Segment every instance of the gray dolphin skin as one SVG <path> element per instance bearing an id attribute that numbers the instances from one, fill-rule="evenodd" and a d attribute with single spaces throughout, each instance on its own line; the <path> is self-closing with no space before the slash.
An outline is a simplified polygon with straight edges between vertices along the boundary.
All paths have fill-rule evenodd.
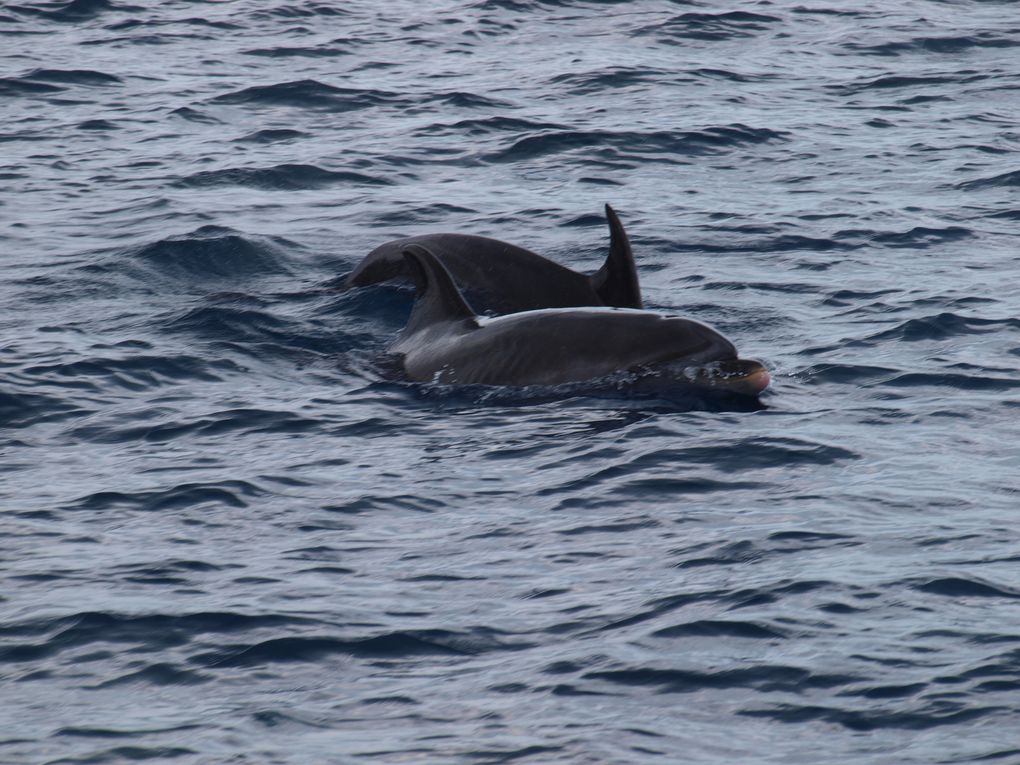
<path id="1" fill-rule="evenodd" d="M 413 245 L 427 247 L 442 263 L 480 311 L 502 314 L 545 308 L 591 306 L 642 307 L 639 283 L 629 240 L 616 212 L 607 204 L 605 208 L 610 230 L 610 248 L 606 261 L 597 272 L 589 276 L 576 272 L 528 250 L 497 240 L 479 236 L 458 234 L 427 234 L 392 241 L 375 248 L 346 278 L 344 287 L 360 287 L 395 279 L 408 279 L 411 275 L 403 255 L 404 250 Z"/>
<path id="2" fill-rule="evenodd" d="M 664 384 L 713 389 L 755 396 L 769 386 L 769 373 L 759 362 L 739 359 L 732 343 L 711 327 L 693 320 L 641 310 L 606 308 L 574 308 L 542 309 L 489 318 L 479 318 L 464 299 L 444 265 L 427 247 L 415 243 L 404 248 L 404 257 L 417 287 L 417 297 L 407 325 L 388 351 L 399 356 L 405 373 L 409 380 L 457 385 L 470 384 L 509 386 L 552 385 L 598 379 L 621 371 L 633 371 Z"/>

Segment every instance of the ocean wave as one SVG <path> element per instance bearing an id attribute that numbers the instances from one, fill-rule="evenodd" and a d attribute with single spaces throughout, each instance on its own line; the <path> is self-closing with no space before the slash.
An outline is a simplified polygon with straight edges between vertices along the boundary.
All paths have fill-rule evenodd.
<path id="1" fill-rule="evenodd" d="M 879 381 L 887 381 L 897 375 L 899 371 L 890 367 L 857 364 L 835 363 L 815 366 L 807 369 L 797 375 L 802 382 L 809 385 L 831 384 L 850 385 L 858 386 Z M 830 352 L 830 348 L 822 349 L 806 349 L 800 353 L 806 355 L 814 355 L 819 352 Z"/>
<path id="2" fill-rule="evenodd" d="M 756 82 L 762 82 L 775 79 L 777 75 L 766 73 L 757 73 L 737 72 L 727 69 L 703 67 L 686 71 L 686 73 L 703 79 L 718 80 L 743 83 Z"/>
<path id="3" fill-rule="evenodd" d="M 539 10 L 549 8 L 574 8 L 592 5 L 607 6 L 626 4 L 633 0 L 478 0 L 469 7 L 476 9 L 485 10 L 506 10 L 520 12 Z"/>
<path id="4" fill-rule="evenodd" d="M 108 47 L 112 49 L 121 49 L 134 50 L 136 46 L 155 46 L 168 47 L 177 44 L 195 43 L 199 44 L 217 40 L 221 38 L 213 29 L 206 32 L 173 33 L 164 31 L 151 34 L 140 34 L 111 37 L 99 37 L 80 42 L 81 46 L 98 47 Z"/>
<path id="5" fill-rule="evenodd" d="M 614 460 L 613 466 L 603 471 L 593 472 L 589 477 L 592 481 L 629 475 L 652 475 L 659 471 L 679 473 L 691 470 L 694 465 L 714 468 L 726 474 L 739 472 L 745 474 L 757 469 L 766 469 L 782 467 L 830 465 L 861 457 L 856 452 L 836 446 L 792 438 L 773 437 L 768 439 L 722 439 L 718 445 L 704 445 L 648 450 L 631 459 L 621 456 Z M 590 462 L 590 455 L 580 451 L 575 457 L 561 461 L 560 466 L 574 465 L 582 467 Z"/>
<path id="6" fill-rule="evenodd" d="M 975 237 L 975 232 L 967 227 L 954 225 L 942 227 L 932 227 L 916 226 L 906 231 L 881 231 L 865 229 L 861 230 L 841 230 L 833 234 L 833 238 L 842 241 L 848 240 L 863 243 L 867 242 L 893 248 L 904 247 L 920 249 Z"/>
<path id="7" fill-rule="evenodd" d="M 858 732 L 875 731 L 885 729 L 904 730 L 925 730 L 946 725 L 950 726 L 973 722 L 989 715 L 1005 711 L 1005 706 L 977 706 L 965 707 L 961 702 L 933 701 L 918 706 L 916 710 L 902 711 L 878 708 L 864 709 L 850 709 L 834 706 L 790 704 L 779 704 L 769 707 L 739 710 L 738 714 L 750 717 L 767 718 L 786 723 L 798 723 L 819 721 Z"/>
<path id="8" fill-rule="evenodd" d="M 202 635 L 217 635 L 268 629 L 288 629 L 305 628 L 317 622 L 302 617 L 273 615 L 253 615 L 228 611 L 216 611 L 179 614 L 127 614 L 112 612 L 85 611 L 80 613 L 49 619 L 41 619 L 4 626 L 1 632 L 9 638 L 0 650 L 0 663 L 24 663 L 78 649 L 98 643 L 132 644 L 153 647 L 166 647 L 185 644 Z M 14 638 L 30 638 L 36 636 L 44 637 L 40 642 L 16 642 Z"/>
<path id="9" fill-rule="evenodd" d="M 207 294 L 202 303 L 156 317 L 154 324 L 162 333 L 198 338 L 219 348 L 221 352 L 229 351 L 243 358 L 264 361 L 286 359 L 291 365 L 297 361 L 307 362 L 323 359 L 334 365 L 344 365 L 344 356 L 360 352 L 371 354 L 379 342 L 360 321 L 338 328 L 315 320 L 281 315 L 249 294 Z M 325 313 L 332 314 L 331 309 L 325 308 Z"/>
<path id="10" fill-rule="evenodd" d="M 141 28 L 154 27 L 176 26 L 178 25 L 206 27 L 221 30 L 233 30 L 244 29 L 241 25 L 217 19 L 198 17 L 170 18 L 148 17 L 132 17 L 124 20 L 105 25 L 104 29 L 112 31 L 121 31 Z"/>
<path id="11" fill-rule="evenodd" d="M 996 175 L 963 182 L 956 185 L 956 188 L 963 190 L 977 190 L 989 188 L 1007 188 L 1020 186 L 1020 170 L 1015 170 Z"/>
<path id="12" fill-rule="evenodd" d="M 109 491 L 97 492 L 82 498 L 67 507 L 71 510 L 105 510 L 115 507 L 122 507 L 149 512 L 156 512 L 207 505 L 224 505 L 237 508 L 248 507 L 248 498 L 264 495 L 264 491 L 253 484 L 239 480 L 229 480 L 211 484 L 188 483 L 161 490 L 126 492 Z M 223 419 L 217 421 L 207 420 L 187 432 L 199 431 L 206 434 L 222 432 L 223 428 L 251 430 L 266 432 L 264 416 L 250 418 L 256 422 L 247 421 L 243 427 Z M 168 425 L 161 428 L 135 428 L 132 435 L 137 439 L 159 442 L 184 434 L 185 430 Z M 100 430 L 94 426 L 86 426 L 74 430 L 77 436 L 86 438 Z M 94 437 L 88 440 L 101 440 Z M 256 413 L 262 415 L 270 413 Z"/>
<path id="13" fill-rule="evenodd" d="M 273 58 L 334 58 L 340 56 L 353 55 L 349 47 L 340 47 L 330 44 L 302 47 L 295 47 L 279 46 L 268 48 L 256 48 L 243 51 L 245 55 Z"/>
<path id="14" fill-rule="evenodd" d="M 83 409 L 80 403 L 71 401 L 63 397 L 30 391 L 21 390 L 13 391 L 0 389 L 0 425 L 9 428 L 23 428 L 40 423 L 63 420 L 69 417 L 89 413 L 91 409 Z"/>
<path id="15" fill-rule="evenodd" d="M 853 95 L 873 90 L 908 89 L 914 90 L 928 86 L 943 85 L 955 85 L 966 84 L 987 79 L 988 75 L 982 74 L 969 73 L 953 75 L 927 75 L 917 76 L 895 75 L 887 75 L 851 83 L 828 86 L 832 90 L 844 95 Z"/>
<path id="16" fill-rule="evenodd" d="M 683 478 L 664 476 L 656 477 L 630 476 L 626 469 L 613 467 L 597 471 L 587 476 L 544 488 L 538 492 L 538 496 L 553 496 L 561 494 L 572 496 L 597 488 L 607 496 L 621 500 L 626 499 L 639 501 L 644 498 L 655 497 L 658 502 L 667 497 L 697 496 L 723 492 L 730 493 L 743 490 L 763 489 L 764 483 L 742 480 L 733 481 L 693 476 Z"/>
<path id="17" fill-rule="evenodd" d="M 1020 380 L 1013 378 L 1006 378 L 994 376 L 988 373 L 976 374 L 930 373 L 912 372 L 900 374 L 882 382 L 883 386 L 903 388 L 929 387 L 946 388 L 967 391 L 997 391 L 1006 392 L 1020 388 Z"/>
<path id="18" fill-rule="evenodd" d="M 868 336 L 857 344 L 869 345 L 880 341 L 895 340 L 907 342 L 914 342 L 930 340 L 943 340 L 954 337 L 997 332 L 1006 329 L 1020 329 L 1020 319 L 1011 318 L 1001 319 L 988 319 L 977 317 L 967 317 L 951 312 L 941 312 L 928 316 L 911 318 L 893 327 Z"/>
<path id="19" fill-rule="evenodd" d="M 317 636 L 287 637 L 276 638 L 253 644 L 226 646 L 215 651 L 196 655 L 189 658 L 192 663 L 212 668 L 254 666 L 285 662 L 320 662 L 324 658 L 335 654 L 374 659 L 399 659 L 427 655 L 456 657 L 496 651 L 518 650 L 526 646 L 518 643 L 506 643 L 498 638 L 496 631 L 488 630 L 483 633 L 468 633 L 435 629 L 392 632 L 365 638 L 348 638 Z"/>
<path id="20" fill-rule="evenodd" d="M 834 550 L 859 546 L 864 542 L 849 535 L 806 531 L 787 531 L 771 534 L 766 541 L 754 543 L 748 540 L 732 541 L 716 544 L 699 543 L 681 548 L 672 552 L 673 557 L 680 558 L 672 567 L 679 569 L 691 569 L 707 567 L 742 565 L 761 562 L 768 559 L 816 550 Z M 751 602 L 772 598 L 765 594 L 756 594 Z M 704 599 L 715 599 L 715 595 L 709 595 Z"/>
<path id="21" fill-rule="evenodd" d="M 69 757 L 51 761 L 51 765 L 94 765 L 98 763 L 135 762 L 147 760 L 160 761 L 169 761 L 185 756 L 199 754 L 194 749 L 180 746 L 148 746 L 127 745 L 103 749 L 93 750 L 88 754 L 81 757 Z"/>
<path id="22" fill-rule="evenodd" d="M 37 82 L 25 77 L 9 77 L 0 79 L 0 95 L 10 97 L 58 93 L 65 91 L 67 89 L 60 86 L 43 82 Z"/>
<path id="23" fill-rule="evenodd" d="M 287 106 L 336 112 L 343 112 L 390 104 L 399 104 L 405 101 L 404 97 L 391 92 L 373 89 L 341 88 L 310 79 L 304 79 L 261 86 L 254 86 L 213 97 L 211 101 L 218 104 L 261 106 Z"/>
<path id="24" fill-rule="evenodd" d="M 78 388 L 92 380 L 100 380 L 109 385 L 127 390 L 137 391 L 197 381 L 219 383 L 222 379 L 216 371 L 237 371 L 238 367 L 230 361 L 224 360 L 209 361 L 195 356 L 174 356 L 140 353 L 129 357 L 115 358 L 97 356 L 63 363 L 28 365 L 23 368 L 22 374 L 27 377 L 34 377 L 53 385 L 67 384 Z"/>
<path id="25" fill-rule="evenodd" d="M 237 142 L 246 143 L 265 144 L 302 138 L 310 137 L 309 133 L 291 129 L 265 129 L 250 133 L 234 140 Z"/>
<path id="26" fill-rule="evenodd" d="M 663 240 L 662 249 L 676 252 L 733 253 L 749 252 L 762 253 L 850 251 L 860 248 L 862 244 L 824 237 L 813 237 L 796 234 L 781 234 L 776 236 L 736 240 L 721 244 L 715 242 L 668 241 Z M 758 282 L 751 284 L 729 281 L 724 281 L 708 283 L 717 287 L 737 289 L 755 288 L 772 289 L 789 292 L 818 292 L 817 286 L 774 282 Z M 828 261 L 810 265 L 811 270 L 826 270 L 831 263 Z"/>
<path id="27" fill-rule="evenodd" d="M 108 13 L 118 11 L 130 12 L 143 10 L 139 6 L 127 4 L 115 3 L 108 0 L 71 0 L 67 3 L 55 2 L 10 6 L 9 9 L 19 14 L 30 15 L 49 21 L 74 23 L 88 21 Z"/>
<path id="28" fill-rule="evenodd" d="M 657 83 L 668 73 L 663 70 L 625 67 L 610 67 L 587 72 L 558 74 L 550 78 L 549 83 L 557 85 L 566 85 L 568 92 L 579 94 L 600 93 L 607 88 L 628 88 L 638 85 L 648 85 Z"/>
<path id="29" fill-rule="evenodd" d="M 75 427 L 68 431 L 68 437 L 80 442 L 107 443 L 166 443 L 181 439 L 213 439 L 227 433 L 291 434 L 312 431 L 324 426 L 321 421 L 294 412 L 249 408 L 215 412 L 192 419 L 167 419 L 150 415 L 142 425 L 132 420 L 123 421 L 113 417 L 111 422 L 95 422 Z M 157 509 L 167 502 L 170 506 L 185 505 L 199 501 L 216 501 L 239 507 L 246 506 L 243 499 L 233 491 L 243 484 L 228 483 L 210 487 L 187 484 L 156 492 L 128 494 L 101 492 L 90 496 L 77 505 L 86 508 L 105 504 L 122 504 L 143 509 Z"/>
<path id="30" fill-rule="evenodd" d="M 274 6 L 248 12 L 251 19 L 274 19 L 278 18 L 291 19 L 308 19 L 318 17 L 345 17 L 350 15 L 351 11 L 338 7 L 330 2 L 314 2 L 298 3 L 281 3 Z"/>
<path id="31" fill-rule="evenodd" d="M 510 103 L 504 100 L 465 91 L 454 91 L 450 92 L 443 92 L 427 93 L 421 96 L 419 100 L 422 104 L 431 105 L 449 106 L 461 108 L 493 109 L 513 107 Z"/>
<path id="32" fill-rule="evenodd" d="M 36 69 L 23 76 L 25 80 L 73 85 L 98 86 L 120 84 L 124 81 L 116 76 L 98 71 L 78 69 L 69 70 L 59 69 Z"/>
<path id="33" fill-rule="evenodd" d="M 244 234 L 225 227 L 205 225 L 188 234 L 173 236 L 143 246 L 129 254 L 131 259 L 165 275 L 192 282 L 205 278 L 236 279 L 271 274 L 290 274 L 283 248 L 295 246 L 286 240 Z M 111 263 L 107 268 L 115 268 L 117 263 Z"/>
<path id="34" fill-rule="evenodd" d="M 171 111 L 170 114 L 185 120 L 199 124 L 222 124 L 222 121 L 212 115 L 190 107 L 180 107 Z"/>
<path id="35" fill-rule="evenodd" d="M 886 288 L 888 289 L 866 290 L 838 289 L 830 293 L 822 303 L 827 306 L 842 307 L 853 306 L 857 305 L 860 301 L 869 300 L 873 300 L 898 293 L 900 289 L 894 288 Z"/>
<path id="36" fill-rule="evenodd" d="M 76 126 L 79 130 L 100 131 L 110 131 L 122 129 L 121 127 L 115 123 L 107 120 L 98 119 L 100 120 L 87 120 L 80 123 Z"/>
<path id="37" fill-rule="evenodd" d="M 994 33 L 987 32 L 970 35 L 927 36 L 914 37 L 907 40 L 895 41 L 874 44 L 846 43 L 843 47 L 856 53 L 880 56 L 897 56 L 908 53 L 958 54 L 971 51 L 976 48 L 1008 48 L 1020 45 L 1020 40 L 1002 36 Z"/>
<path id="38" fill-rule="evenodd" d="M 977 597 L 986 598 L 1020 599 L 1020 589 L 1001 585 L 997 585 L 975 578 L 953 577 L 944 577 L 920 581 L 914 584 L 915 589 L 926 593 L 949 597 L 956 599 Z"/>
<path id="39" fill-rule="evenodd" d="M 462 133 L 466 135 L 477 136 L 490 135 L 502 133 L 525 133 L 541 131 L 551 131 L 566 130 L 565 126 L 557 123 L 541 122 L 513 117 L 501 116 L 460 120 L 454 123 L 435 123 L 419 128 L 416 132 L 423 135 L 440 134 L 455 134 Z"/>
<path id="40" fill-rule="evenodd" d="M 404 493 L 390 495 L 378 494 L 361 496 L 342 503 L 325 504 L 322 509 L 328 512 L 349 515 L 359 515 L 380 512 L 407 511 L 419 513 L 431 513 L 449 508 L 446 504 L 427 497 L 421 497 Z M 379 432 L 390 430 L 392 426 L 379 419 L 370 419 L 355 424 L 339 428 L 334 431 L 345 437 L 372 436 Z"/>
<path id="41" fill-rule="evenodd" d="M 859 680 L 857 676 L 842 674 L 814 672 L 800 667 L 785 665 L 761 665 L 753 667 L 728 668 L 715 671 L 707 671 L 636 667 L 590 672 L 581 676 L 587 680 L 595 680 L 620 686 L 652 686 L 657 693 L 692 693 L 714 688 L 736 688 L 751 689 L 764 693 L 801 693 L 813 689 L 826 689 L 848 685 Z"/>
<path id="42" fill-rule="evenodd" d="M 717 153 L 744 146 L 786 140 L 789 134 L 765 128 L 755 128 L 736 123 L 730 125 L 706 128 L 701 130 L 641 132 L 627 131 L 557 131 L 522 138 L 508 148 L 483 156 L 490 162 L 514 162 L 577 150 L 586 150 L 586 155 L 604 159 L 639 158 L 658 161 L 678 161 L 671 158 Z"/>
<path id="43" fill-rule="evenodd" d="M 451 213 L 471 213 L 478 212 L 470 208 L 444 203 L 436 203 L 417 206 L 411 206 L 401 209 L 385 212 L 375 217 L 380 224 L 390 226 L 403 226 L 442 223 Z M 337 287 L 342 286 L 347 276 L 339 277 Z"/>
<path id="44" fill-rule="evenodd" d="M 643 455 L 641 461 L 646 461 L 682 464 L 696 463 L 710 465 L 727 472 L 745 471 L 765 468 L 792 467 L 799 465 L 830 465 L 860 458 L 861 454 L 838 446 L 794 438 L 772 437 L 768 439 L 744 439 L 736 441 L 728 441 L 725 445 L 689 447 L 657 453 L 653 452 Z"/>
<path id="45" fill-rule="evenodd" d="M 661 638 L 735 638 L 761 640 L 782 640 L 788 637 L 787 631 L 757 624 L 753 622 L 714 620 L 699 620 L 657 630 L 650 637 Z"/>
<path id="46" fill-rule="evenodd" d="M 94 688 L 101 689 L 131 685 L 154 686 L 172 686 L 170 687 L 197 685 L 209 682 L 214 679 L 211 675 L 203 673 L 168 662 L 155 662 L 138 669 L 112 677 L 97 684 Z"/>
<path id="47" fill-rule="evenodd" d="M 666 21 L 641 27 L 630 33 L 635 36 L 657 36 L 659 42 L 671 44 L 681 44 L 685 40 L 719 41 L 753 36 L 769 29 L 771 24 L 782 22 L 780 17 L 744 11 L 729 11 L 717 13 L 689 12 L 675 16 Z"/>
<path id="48" fill-rule="evenodd" d="M 377 185 L 389 185 L 393 182 L 383 177 L 348 171 L 334 171 L 307 164 L 283 164 L 264 168 L 229 168 L 195 173 L 175 181 L 174 186 L 195 188 L 234 185 L 273 191 L 292 191 L 317 189 L 340 184 Z"/>

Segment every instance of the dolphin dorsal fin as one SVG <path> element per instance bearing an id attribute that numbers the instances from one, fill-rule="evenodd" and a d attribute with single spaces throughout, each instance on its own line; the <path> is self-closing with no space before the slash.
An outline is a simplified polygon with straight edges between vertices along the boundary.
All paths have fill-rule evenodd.
<path id="1" fill-rule="evenodd" d="M 642 309 L 643 305 L 638 278 L 629 239 L 617 215 L 610 205 L 606 203 L 605 208 L 611 237 L 609 254 L 602 268 L 590 277 L 592 287 L 607 306 Z"/>
<path id="2" fill-rule="evenodd" d="M 469 320 L 474 320 L 477 316 L 465 300 L 446 267 L 442 263 L 428 248 L 419 244 L 412 244 L 405 248 L 402 253 L 410 271 L 416 287 L 417 295 L 405 332 L 411 334 L 439 322 Z"/>

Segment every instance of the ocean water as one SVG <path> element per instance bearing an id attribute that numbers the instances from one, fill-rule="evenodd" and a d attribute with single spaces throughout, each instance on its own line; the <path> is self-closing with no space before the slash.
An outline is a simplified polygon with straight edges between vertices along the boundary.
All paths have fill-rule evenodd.
<path id="1" fill-rule="evenodd" d="M 1016 3 L 967 0 L 600 1 L 591 0 L 251 1 L 27 0 L 0 5 L 0 762 L 7 763 L 795 763 L 1020 763 L 1020 12 Z M 597 268 L 607 248 L 603 203 L 615 206 L 629 230 L 648 307 L 710 322 L 774 372 L 760 406 L 716 406 L 609 391 L 452 390 L 402 383 L 381 375 L 376 359 L 406 321 L 412 295 L 397 285 L 341 293 L 324 289 L 384 240 L 449 230 L 504 238 L 585 272 Z"/>

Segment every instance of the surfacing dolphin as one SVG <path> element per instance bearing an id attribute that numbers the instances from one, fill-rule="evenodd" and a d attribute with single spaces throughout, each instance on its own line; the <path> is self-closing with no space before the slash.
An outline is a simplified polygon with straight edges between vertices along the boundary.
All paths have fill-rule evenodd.
<path id="1" fill-rule="evenodd" d="M 591 306 L 642 307 L 639 283 L 628 237 L 615 211 L 607 204 L 605 208 L 610 230 L 610 248 L 606 261 L 598 271 L 589 276 L 574 271 L 521 247 L 486 237 L 460 234 L 427 234 L 391 241 L 376 248 L 346 277 L 344 287 L 359 287 L 400 278 L 407 279 L 412 276 L 402 252 L 412 245 L 427 247 L 442 263 L 480 311 L 503 314 L 545 308 Z"/>
<path id="2" fill-rule="evenodd" d="M 769 373 L 759 362 L 740 359 L 732 343 L 711 327 L 690 319 L 662 315 L 651 311 L 608 308 L 574 308 L 542 309 L 489 318 L 478 317 L 464 299 L 441 260 L 425 246 L 413 244 L 406 247 L 403 255 L 417 287 L 417 296 L 407 326 L 388 350 L 399 358 L 405 375 L 412 381 L 503 386 L 553 385 L 594 380 L 622 372 L 634 372 L 637 379 L 662 385 L 711 389 L 754 396 L 769 386 Z"/>

